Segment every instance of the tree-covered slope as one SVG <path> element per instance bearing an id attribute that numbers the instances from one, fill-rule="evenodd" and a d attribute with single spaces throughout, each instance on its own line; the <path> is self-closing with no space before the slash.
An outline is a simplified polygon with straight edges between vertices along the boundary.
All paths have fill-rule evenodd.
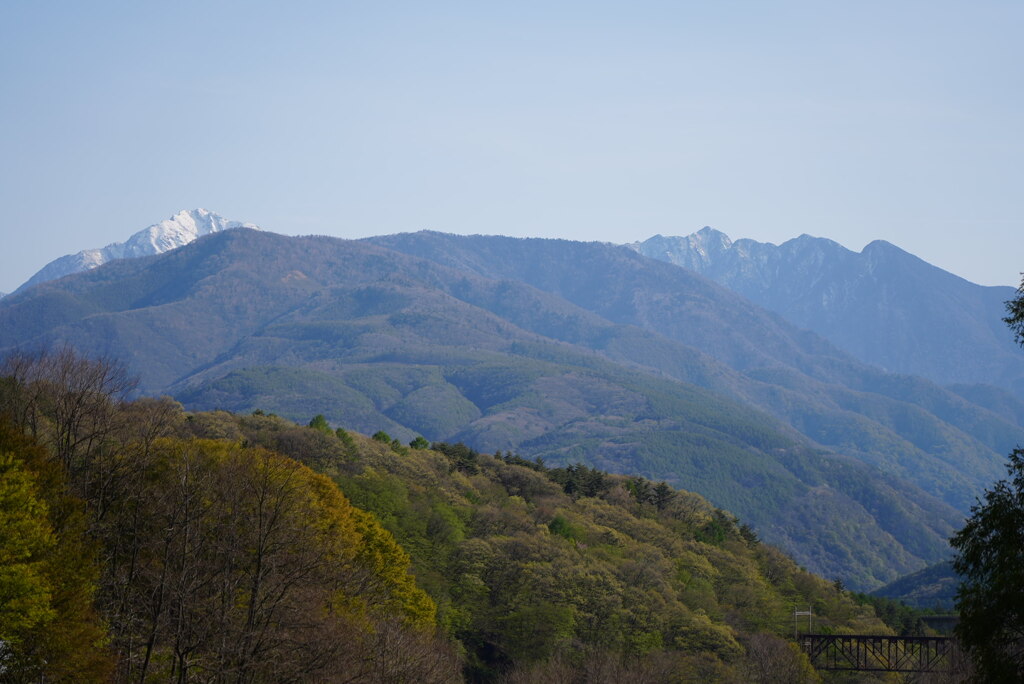
<path id="1" fill-rule="evenodd" d="M 460 355 L 453 344 L 432 350 L 424 343 L 414 352 L 391 352 L 378 362 L 378 349 L 362 350 L 358 344 L 322 352 L 333 361 L 316 364 L 317 369 L 257 366 L 245 368 L 176 395 L 190 406 L 246 411 L 261 409 L 292 415 L 308 415 L 320 409 L 331 421 L 368 432 L 383 429 L 406 442 L 418 433 L 434 440 L 461 440 L 484 449 L 511 449 L 558 464 L 579 461 L 615 472 L 635 473 L 698 491 L 750 521 L 768 539 L 786 546 L 807 566 L 827 575 L 844 577 L 852 586 L 865 587 L 915 567 L 923 559 L 942 557 L 956 517 L 951 509 L 904 481 L 891 482 L 879 472 L 855 461 L 820 453 L 783 431 L 768 417 L 697 387 L 615 366 L 600 357 L 540 341 L 522 342 L 507 352 L 482 350 L 480 340 Z M 388 328 L 369 337 L 408 336 L 411 331 Z M 302 345 L 297 341 L 292 353 L 301 354 Z"/>
<path id="2" fill-rule="evenodd" d="M 828 582 L 805 572 L 776 550 L 758 541 L 750 529 L 696 495 L 637 477 L 615 476 L 585 467 L 554 468 L 508 454 L 485 455 L 458 444 L 439 443 L 431 450 L 404 447 L 382 436 L 373 440 L 342 430 L 303 428 L 269 415 L 238 416 L 221 412 L 193 415 L 186 428 L 198 435 L 216 434 L 282 451 L 330 475 L 352 502 L 377 516 L 412 557 L 417 579 L 437 603 L 440 625 L 465 648 L 469 674 L 484 681 L 503 671 L 558 679 L 553 668 L 568 666 L 577 672 L 625 655 L 635 671 L 674 681 L 715 681 L 750 678 L 758 639 L 790 636 L 793 608 L 812 606 L 824 632 L 886 632 L 873 613 Z"/>
<path id="3" fill-rule="evenodd" d="M 372 238 L 374 243 L 493 278 L 510 279 L 553 294 L 611 322 L 657 335 L 659 340 L 691 348 L 689 354 L 646 352 L 651 350 L 668 351 L 664 344 L 635 344 L 602 351 L 652 366 L 681 379 L 715 389 L 766 410 L 823 446 L 858 457 L 900 475 L 964 511 L 987 482 L 998 475 L 1002 454 L 1024 438 L 1020 423 L 1001 411 L 995 411 L 920 378 L 890 374 L 857 361 L 817 336 L 797 328 L 739 296 L 683 268 L 644 257 L 624 247 L 594 243 L 421 232 Z M 712 371 L 707 364 L 708 356 L 720 362 Z M 722 373 L 722 363 L 733 373 Z"/>
<path id="4" fill-rule="evenodd" d="M 616 247 L 568 242 L 414 236 L 436 246 L 436 262 L 376 245 L 325 238 L 291 238 L 242 230 L 214 235 L 159 257 L 112 264 L 4 299 L 0 306 L 0 349 L 71 341 L 83 352 L 114 355 L 128 363 L 147 393 L 171 392 L 194 409 L 268 410 L 298 419 L 323 412 L 332 422 L 369 433 L 383 429 L 406 441 L 419 433 L 433 440 L 466 442 L 479 450 L 512 450 L 564 464 L 579 460 L 614 472 L 633 472 L 698 491 L 750 521 L 768 540 L 785 546 L 808 567 L 866 589 L 944 556 L 946 539 L 960 518 L 950 504 L 962 504 L 994 449 L 1013 439 L 1017 429 L 1006 419 L 926 383 L 894 378 L 862 366 L 827 344 L 700 277 Z"/>
<path id="5" fill-rule="evenodd" d="M 960 579 L 953 570 L 950 562 L 943 562 L 925 568 L 900 578 L 871 592 L 876 596 L 897 600 L 913 607 L 946 611 L 953 611 L 958 586 Z"/>
<path id="6" fill-rule="evenodd" d="M 407 448 L 383 433 L 370 438 L 332 427 L 319 415 L 306 428 L 269 414 L 187 413 L 169 398 L 124 400 L 130 384 L 118 365 L 64 351 L 6 358 L 0 378 L 0 512 L 7 525 L 0 546 L 0 615 L 18 617 L 0 622 L 0 674 L 5 681 L 71 680 L 85 682 L 171 679 L 181 682 L 239 679 L 252 682 L 313 681 L 365 684 L 389 682 L 654 681 L 709 682 L 818 680 L 791 637 L 793 609 L 813 608 L 817 630 L 839 633 L 887 632 L 871 608 L 758 540 L 752 529 L 697 495 L 634 476 L 613 475 L 580 465 L 554 467 L 508 454 L 483 455 L 461 444 L 415 442 Z"/>
<path id="7" fill-rule="evenodd" d="M 437 637 L 436 605 L 409 573 L 410 558 L 374 516 L 352 505 L 329 478 L 280 453 L 223 439 L 195 439 L 179 404 L 167 399 L 126 402 L 117 366 L 64 352 L 9 360 L 0 379 L 0 522 L 0 680 L 7 682 L 213 681 L 456 682 L 459 667 L 452 647 Z"/>

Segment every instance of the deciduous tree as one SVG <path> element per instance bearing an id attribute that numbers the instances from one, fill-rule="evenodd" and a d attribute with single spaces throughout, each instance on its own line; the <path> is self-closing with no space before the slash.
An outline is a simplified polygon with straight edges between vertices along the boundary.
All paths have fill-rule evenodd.
<path id="1" fill-rule="evenodd" d="M 82 502 L 68 494 L 63 470 L 47 456 L 46 452 L 0 415 L 0 681 L 69 681 L 92 682 L 105 681 L 112 667 L 111 655 L 105 647 L 106 633 L 93 605 L 99 573 L 94 544 L 86 535 L 87 518 Z"/>
<path id="2" fill-rule="evenodd" d="M 1022 278 L 1022 283 L 1018 289 L 1015 297 L 1005 303 L 1007 315 L 1003 320 L 1011 329 L 1015 335 L 1015 339 L 1020 345 L 1024 346 L 1024 278 Z"/>
<path id="3" fill-rule="evenodd" d="M 1024 669 L 1024 449 L 1017 448 L 1010 454 L 1008 468 L 1009 480 L 1002 480 L 985 492 L 984 500 L 971 509 L 972 514 L 967 523 L 950 541 L 957 553 L 952 566 L 961 579 L 956 601 L 960 617 L 957 633 L 984 681 L 1017 681 Z"/>
<path id="4" fill-rule="evenodd" d="M 81 356 L 70 346 L 53 352 L 46 351 L 32 354 L 18 353 L 9 355 L 0 366 L 0 375 L 8 378 L 7 390 L 0 399 L 0 410 L 12 417 L 15 422 L 47 446 L 70 475 L 88 465 L 88 461 L 122 423 L 118 404 L 137 386 L 123 366 L 109 359 L 92 359 Z"/>
<path id="5" fill-rule="evenodd" d="M 1007 466 L 1009 480 L 999 480 L 971 510 L 967 524 L 949 541 L 956 551 L 952 566 L 961 579 L 956 598 L 956 606 L 961 618 L 956 633 L 969 653 L 980 676 L 987 681 L 1018 681 L 1024 671 L 1024 449 L 1017 448 L 1010 454 Z M 1016 341 L 1024 347 L 1024 280 L 1015 297 L 1006 303 L 1007 315 L 1003 320 L 1014 332 Z"/>

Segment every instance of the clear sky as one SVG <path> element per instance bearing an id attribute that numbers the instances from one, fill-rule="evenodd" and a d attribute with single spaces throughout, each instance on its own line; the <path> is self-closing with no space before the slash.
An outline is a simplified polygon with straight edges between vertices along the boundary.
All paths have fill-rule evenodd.
<path id="1" fill-rule="evenodd" d="M 954 273 L 983 284 L 1017 285 L 1024 261 L 1024 3 L 1018 1 L 841 1 L 507 2 L 216 2 L 2 1 L 0 9 L 0 291 L 11 291 L 53 257 L 117 241 L 180 210 L 201 207 L 278 232 L 352 237 L 421 230 L 631 242 L 657 234 L 686 235 L 708 224 L 731 235 L 778 243 L 804 233 L 831 238 L 854 250 L 882 238 Z"/>

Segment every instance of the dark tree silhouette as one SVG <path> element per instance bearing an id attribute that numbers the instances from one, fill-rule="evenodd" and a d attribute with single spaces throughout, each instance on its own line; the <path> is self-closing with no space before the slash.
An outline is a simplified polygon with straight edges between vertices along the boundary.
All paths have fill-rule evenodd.
<path id="1" fill-rule="evenodd" d="M 953 568 L 961 579 L 955 602 L 961 618 L 956 632 L 983 681 L 1019 681 L 1024 671 L 1024 450 L 1018 447 L 1009 455 L 1008 480 L 999 480 L 971 510 L 967 524 L 949 541 L 957 553 L 953 561 Z M 1024 281 L 1015 298 L 1006 302 L 1007 315 L 1003 320 L 1013 331 L 1017 342 L 1024 347 Z"/>
<path id="2" fill-rule="evenodd" d="M 955 601 L 961 617 L 956 633 L 970 654 L 983 681 L 1017 681 L 1024 669 L 1024 449 L 1017 448 L 1010 454 L 1008 468 L 1010 479 L 997 482 L 993 488 L 985 492 L 984 501 L 972 508 L 972 514 L 967 523 L 950 541 L 957 553 L 953 563 L 954 570 L 962 578 Z"/>
<path id="3" fill-rule="evenodd" d="M 1006 309 L 1008 314 L 1003 320 L 1011 329 L 1014 333 L 1016 342 L 1024 347 L 1024 278 L 1022 278 L 1022 282 L 1015 297 L 1005 303 Z"/>

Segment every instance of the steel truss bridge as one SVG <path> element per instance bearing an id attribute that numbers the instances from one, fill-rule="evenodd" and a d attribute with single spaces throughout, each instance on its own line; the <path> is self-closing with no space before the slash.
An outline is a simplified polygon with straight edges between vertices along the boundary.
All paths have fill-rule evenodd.
<path id="1" fill-rule="evenodd" d="M 803 634 L 799 638 L 799 643 L 810 659 L 813 666 L 820 670 L 848 670 L 910 673 L 915 672 L 951 672 L 960 661 L 960 651 L 954 639 L 946 637 L 851 635 Z"/>

